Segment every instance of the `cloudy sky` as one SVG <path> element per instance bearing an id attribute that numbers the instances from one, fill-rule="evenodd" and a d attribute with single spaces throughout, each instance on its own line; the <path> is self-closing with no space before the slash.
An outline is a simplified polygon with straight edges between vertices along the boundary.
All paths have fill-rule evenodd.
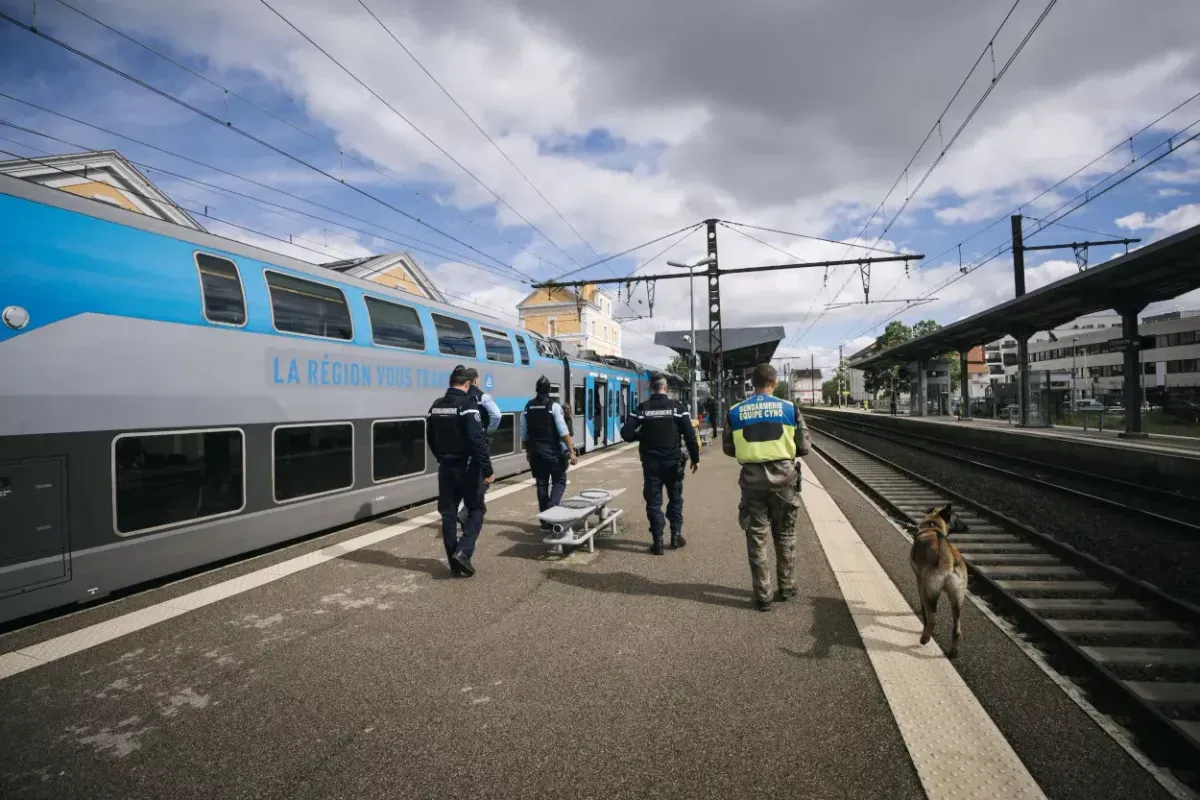
<path id="1" fill-rule="evenodd" d="M 788 330 L 781 353 L 831 366 L 840 343 L 848 354 L 866 344 L 887 318 L 954 320 L 1012 296 L 1011 260 L 1004 255 L 944 288 L 963 262 L 971 265 L 1005 241 L 1012 210 L 1044 218 L 1116 170 L 1130 170 L 1163 151 L 1166 139 L 1200 120 L 1200 98 L 1133 135 L 1200 90 L 1200 5 L 1193 0 L 1156 0 L 1152 12 L 1126 0 L 1058 1 L 919 189 L 918 184 L 1046 9 L 1048 0 L 1021 0 L 988 47 L 1011 2 L 843 0 L 607 0 L 439 0 L 207 0 L 43 0 L 37 3 L 37 28 L 344 181 L 345 185 L 11 24 L 0 20 L 0 92 L 0 119 L 91 148 L 115 148 L 147 168 L 152 179 L 181 203 L 265 235 L 205 220 L 212 231 L 315 262 L 407 248 L 463 306 L 513 314 L 531 279 L 563 275 L 610 277 L 669 270 L 664 261 L 701 258 L 703 233 L 682 234 L 584 271 L 579 266 L 711 218 L 930 256 L 910 268 L 884 263 L 873 269 L 871 299 L 939 298 L 918 308 L 879 302 L 827 310 L 827 303 L 863 300 L 858 272 L 849 266 L 732 277 L 723 282 L 725 326 L 779 324 Z M 1150 241 L 1200 223 L 1200 146 L 1197 140 L 1062 220 L 1073 226 Z M 720 228 L 722 267 L 843 258 L 863 250 L 749 228 Z M 662 364 L 670 353 L 651 344 L 655 331 L 687 327 L 687 283 L 660 283 L 652 316 L 628 323 L 626 354 Z M 69 145 L 0 126 L 0 149 L 23 155 L 69 151 Z M 1068 252 L 1028 260 L 1030 289 L 1074 272 Z M 32 0 L 0 0 L 0 11 L 30 24 Z M 1053 225 L 1035 243 L 1100 237 Z M 57 111 L 163 149 L 159 151 L 53 115 Z M 919 147 L 982 52 L 983 59 L 924 146 Z M 285 205 L 332 222 L 261 205 L 222 189 Z M 644 285 L 634 292 L 631 308 L 648 315 Z M 203 76 L 207 81 L 122 37 L 122 33 Z M 1093 249 L 1093 264 L 1122 251 Z M 462 109 L 498 144 L 494 148 Z"/>

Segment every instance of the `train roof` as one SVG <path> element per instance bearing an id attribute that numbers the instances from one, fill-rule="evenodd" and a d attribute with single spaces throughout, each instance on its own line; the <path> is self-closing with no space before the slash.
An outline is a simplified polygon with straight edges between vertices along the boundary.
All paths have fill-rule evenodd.
<path id="1" fill-rule="evenodd" d="M 495 317 L 406 292 L 261 248 L 204 231 L 195 230 L 179 224 L 165 221 L 58 189 L 0 174 L 0 193 L 114 223 L 120 225 L 190 243 L 200 247 L 225 252 L 293 270 L 330 283 L 346 285 L 381 296 L 391 296 L 409 303 L 415 302 L 432 310 L 463 316 L 500 328 L 531 333 Z"/>

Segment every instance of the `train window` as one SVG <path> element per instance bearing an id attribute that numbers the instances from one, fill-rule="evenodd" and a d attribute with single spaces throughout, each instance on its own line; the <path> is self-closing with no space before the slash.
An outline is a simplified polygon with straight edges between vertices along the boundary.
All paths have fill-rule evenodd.
<path id="1" fill-rule="evenodd" d="M 425 350 L 425 336 L 416 310 L 408 306 L 400 305 L 368 296 L 364 298 L 371 324 L 373 342 L 378 345 L 418 350 Z"/>
<path id="2" fill-rule="evenodd" d="M 549 396 L 553 401 L 561 403 L 561 385 L 552 383 L 550 386 Z"/>
<path id="3" fill-rule="evenodd" d="M 527 344 L 523 335 L 517 334 L 516 338 L 519 351 L 520 365 L 526 365 L 530 364 L 530 356 Z"/>
<path id="4" fill-rule="evenodd" d="M 241 430 L 221 430 L 128 434 L 118 436 L 113 445 L 114 523 L 117 534 L 137 533 L 200 519 L 237 513 L 244 508 L 244 444 Z"/>
<path id="5" fill-rule="evenodd" d="M 379 482 L 404 476 L 424 473 L 426 466 L 426 449 L 425 420 L 387 420 L 374 422 L 372 428 L 372 464 L 373 480 Z"/>
<path id="6" fill-rule="evenodd" d="M 275 329 L 281 331 L 336 339 L 349 340 L 353 338 L 351 317 L 344 294 L 336 287 L 267 270 L 266 279 L 270 292 Z"/>
<path id="7" fill-rule="evenodd" d="M 443 354 L 473 358 L 477 357 L 477 347 L 470 326 L 466 321 L 434 313 L 432 317 L 434 322 L 439 345 L 439 351 Z"/>
<path id="8" fill-rule="evenodd" d="M 574 391 L 574 404 L 573 415 L 579 417 L 586 418 L 586 391 L 585 387 L 577 386 Z"/>
<path id="9" fill-rule="evenodd" d="M 276 427 L 273 434 L 273 479 L 275 501 L 280 502 L 347 489 L 353 485 L 353 426 L 349 423 Z"/>
<path id="10" fill-rule="evenodd" d="M 489 436 L 490 452 L 491 456 L 507 455 L 515 452 L 516 439 L 515 424 L 516 414 L 506 413 L 501 415 L 501 422 L 498 428 Z"/>
<path id="11" fill-rule="evenodd" d="M 506 333 L 481 328 L 487 360 L 505 363 L 514 363 L 514 353 L 510 339 Z"/>
<path id="12" fill-rule="evenodd" d="M 195 258 L 201 282 L 204 317 L 210 322 L 240 326 L 246 323 L 246 314 L 244 292 L 237 266 L 230 260 L 203 253 L 196 253 Z"/>

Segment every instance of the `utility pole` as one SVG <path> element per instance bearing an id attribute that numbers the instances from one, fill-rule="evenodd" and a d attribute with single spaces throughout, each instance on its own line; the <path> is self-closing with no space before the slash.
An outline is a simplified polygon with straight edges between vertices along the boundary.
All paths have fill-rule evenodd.
<path id="1" fill-rule="evenodd" d="M 720 273 L 718 258 L 716 219 L 709 219 L 705 221 L 706 227 L 707 254 L 710 259 L 707 272 L 708 281 L 710 374 L 710 387 L 715 387 L 715 398 L 718 420 L 724 420 L 725 410 L 723 404 L 723 345 L 721 315 L 721 303 L 719 283 Z M 714 432 L 717 424 L 714 420 Z"/>
<path id="2" fill-rule="evenodd" d="M 812 399 L 813 405 L 816 405 L 815 400 L 815 355 L 810 352 L 810 394 Z"/>
<path id="3" fill-rule="evenodd" d="M 838 365 L 836 373 L 838 398 L 838 404 L 839 408 L 843 407 L 842 381 L 843 359 L 843 348 L 841 344 L 839 344 L 839 352 Z"/>

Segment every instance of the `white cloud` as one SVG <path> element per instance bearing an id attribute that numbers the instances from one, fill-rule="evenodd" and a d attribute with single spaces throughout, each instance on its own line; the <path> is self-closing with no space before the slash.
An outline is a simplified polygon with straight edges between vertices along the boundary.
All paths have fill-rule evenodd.
<path id="1" fill-rule="evenodd" d="M 700 10 L 677 2 L 588 4 L 524 0 L 458 0 L 416 5 L 367 1 L 597 251 L 609 254 L 710 216 L 833 237 L 857 234 L 999 20 L 989 4 L 782 4 L 758 0 Z M 922 249 L 921 214 L 929 212 L 957 238 L 962 226 L 1004 214 L 1200 88 L 1200 53 L 1191 32 L 1200 24 L 1200 7 L 1191 0 L 1170 0 L 1153 15 L 1120 0 L 1098 0 L 1085 11 L 1060 4 L 880 247 Z M 260 4 L 221 0 L 204 3 L 98 0 L 88 11 L 135 34 L 170 42 L 209 75 L 257 97 L 279 90 L 313 121 L 344 147 L 399 177 L 444 182 L 444 201 L 484 221 L 493 212 L 505 235 L 538 254 L 518 253 L 509 262 L 531 274 L 541 268 L 537 255 L 570 269 L 572 263 L 389 110 Z M 594 259 L 563 222 L 360 7 L 326 0 L 272 0 L 277 8 L 582 263 Z M 726 277 L 722 284 L 725 326 L 786 324 L 790 338 L 835 302 L 862 301 L 863 291 L 854 267 L 789 271 Z M 938 292 L 939 301 L 911 313 L 947 320 L 1011 296 L 1011 282 L 997 263 Z M 594 128 L 663 155 L 630 171 L 611 170 L 606 159 L 542 154 L 538 142 L 578 136 Z M 525 288 L 458 263 L 433 267 L 439 285 L 475 304 L 512 313 Z M 660 283 L 653 318 L 628 323 L 627 352 L 665 357 L 664 351 L 637 337 L 689 325 L 686 281 Z M 836 342 L 895 310 L 895 305 L 830 309 L 791 356 L 836 354 Z M 900 263 L 874 266 L 871 298 L 914 297 L 957 273 L 957 260 L 905 274 Z M 317 196 L 325 180 L 274 160 L 247 159 L 242 173 Z M 789 257 L 721 227 L 719 234 L 723 266 L 781 263 Z M 841 259 L 847 248 L 751 230 L 756 237 L 807 260 Z M 106 107 L 124 109 L 130 126 L 179 110 L 129 90 Z M 1192 220 L 1186 206 L 1159 217 L 1125 215 L 1118 224 L 1152 227 L 1159 234 Z M 944 122 L 949 134 L 992 76 L 985 67 Z M 292 133 L 242 106 L 239 119 L 273 142 Z M 1023 7 L 996 45 L 1001 58 L 1037 14 Z M 1029 288 L 1075 269 L 1072 262 L 1045 262 L 1029 269 Z M 345 179 L 381 192 L 392 182 L 356 165 L 346 168 Z M 1200 180 L 1200 171 L 1164 168 L 1152 174 L 1159 184 Z M 186 96 L 206 108 L 221 108 L 221 94 L 196 83 Z M 310 261 L 321 256 L 266 239 L 254 243 Z M 76 22 L 69 29 L 90 45 L 112 37 Z M 665 257 L 693 258 L 703 251 L 699 234 Z M 1079 182 L 1125 162 L 1120 152 L 1079 178 Z M 197 126 L 217 149 L 238 138 Z M 909 174 L 913 183 L 939 148 L 928 147 Z M 354 236 L 329 245 L 359 254 L 367 248 Z M 903 183 L 881 217 L 889 220 L 906 193 Z M 141 56 L 132 72 L 161 78 Z M 462 237 L 485 250 L 492 246 L 469 230 Z M 696 298 L 697 324 L 704 324 L 706 299 Z M 1047 209 L 1064 198 L 1051 194 L 1036 206 Z M 865 237 L 872 241 L 882 230 L 878 218 Z M 60 8 L 45 25 L 71 17 Z M 667 271 L 660 259 L 642 272 Z"/>
<path id="2" fill-rule="evenodd" d="M 1153 230 L 1154 234 L 1149 241 L 1155 241 L 1175 234 L 1192 227 L 1200 225 L 1200 204 L 1187 204 L 1155 217 L 1149 217 L 1143 212 L 1136 212 L 1116 220 L 1117 225 L 1130 230 Z"/>

